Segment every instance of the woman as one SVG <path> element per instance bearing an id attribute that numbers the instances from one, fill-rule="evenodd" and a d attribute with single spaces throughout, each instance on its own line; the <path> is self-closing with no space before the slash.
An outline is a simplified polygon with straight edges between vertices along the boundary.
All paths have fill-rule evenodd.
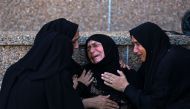
<path id="1" fill-rule="evenodd" d="M 137 80 L 139 84 L 131 84 L 125 77 L 121 71 L 117 72 L 121 75 L 119 76 L 113 75 L 109 73 L 102 74 L 102 78 L 105 82 L 105 84 L 111 87 L 124 93 L 129 99 L 132 103 L 135 108 L 140 109 L 190 109 L 190 81 L 189 79 L 190 75 L 189 71 L 190 59 L 190 51 L 182 47 L 178 46 L 172 46 L 169 41 L 169 37 L 165 33 L 159 26 L 155 24 L 150 22 L 146 22 L 136 27 L 130 31 L 131 39 L 134 46 L 133 51 L 140 59 L 143 62 L 138 72 L 138 80 Z"/>
<path id="2" fill-rule="evenodd" d="M 93 81 L 86 89 L 81 94 L 81 96 L 86 99 L 83 99 L 83 102 L 86 107 L 97 108 L 99 109 L 100 107 L 103 109 L 105 108 L 116 109 L 118 108 L 118 104 L 120 106 L 126 103 L 125 98 L 122 97 L 122 93 L 119 92 L 105 85 L 104 84 L 102 79 L 101 81 L 101 74 L 105 72 L 112 72 L 113 74 L 117 74 L 117 72 L 116 72 L 118 69 L 121 70 L 119 62 L 119 54 L 117 46 L 113 40 L 108 36 L 101 34 L 96 34 L 91 36 L 87 39 L 85 46 L 86 54 L 86 55 L 89 62 L 90 63 L 85 66 L 85 69 L 88 71 L 90 70 L 93 74 L 92 73 Z M 87 75 L 91 75 L 90 74 L 89 72 L 85 74 Z M 92 79 L 90 78 L 89 79 L 90 83 Z M 92 76 L 87 76 L 89 77 L 91 77 Z"/>
<path id="3" fill-rule="evenodd" d="M 0 109 L 77 109 L 83 109 L 83 105 L 78 95 L 77 95 L 72 87 L 71 69 L 73 65 L 72 56 L 73 50 L 73 46 L 78 47 L 77 43 L 78 35 L 77 31 L 78 25 L 71 22 L 65 19 L 61 18 L 50 22 L 45 24 L 36 36 L 33 46 L 25 56 L 17 62 L 9 67 L 6 72 L 4 77 L 0 94 Z"/>
<path id="4" fill-rule="evenodd" d="M 73 46 L 74 48 L 78 48 L 79 46 L 78 42 L 79 36 L 78 24 L 76 24 L 67 20 L 63 18 L 59 18 L 59 19 L 54 20 L 47 23 L 46 23 L 38 33 L 37 35 L 37 37 L 39 33 L 40 34 L 44 32 L 50 31 L 53 32 L 57 32 L 63 35 L 69 36 L 68 37 L 71 41 L 72 39 Z M 83 71 L 82 70 L 81 66 L 72 59 L 71 61 L 72 65 L 71 66 L 72 74 L 73 76 L 73 73 L 79 72 Z"/>

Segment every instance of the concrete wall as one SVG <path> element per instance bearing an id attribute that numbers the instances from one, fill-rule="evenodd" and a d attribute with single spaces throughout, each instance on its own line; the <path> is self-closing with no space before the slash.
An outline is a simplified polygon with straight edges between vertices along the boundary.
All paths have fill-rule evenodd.
<path id="1" fill-rule="evenodd" d="M 6 70 L 10 65 L 17 61 L 24 56 L 31 47 L 33 43 L 36 32 L 32 31 L 26 31 L 24 32 L 0 32 L 0 83 L 1 85 L 1 81 Z M 129 34 L 127 31 L 117 32 L 93 31 L 95 32 L 81 32 L 79 42 L 80 46 L 78 50 L 75 50 L 73 57 L 75 60 L 81 64 L 85 64 L 86 62 L 84 51 L 84 44 L 86 40 L 89 36 L 93 34 L 98 33 L 106 34 L 113 38 L 116 43 L 117 44 L 119 49 L 120 57 L 124 62 L 128 64 L 133 68 L 138 69 L 138 68 L 140 64 L 138 61 L 138 58 L 132 53 L 132 49 L 133 49 L 131 44 Z M 171 43 L 173 44 L 185 46 L 185 47 L 190 48 L 190 37 L 185 36 L 181 36 L 173 35 L 169 34 Z"/>
<path id="2" fill-rule="evenodd" d="M 126 31 L 139 24 L 146 21 L 152 21 L 158 24 L 163 28 L 168 30 L 172 30 L 180 32 L 181 30 L 181 19 L 185 12 L 190 9 L 190 0 L 0 0 L 0 31 L 38 31 L 41 26 L 46 22 L 60 17 L 63 17 L 72 21 L 80 24 L 80 30 L 83 31 Z"/>

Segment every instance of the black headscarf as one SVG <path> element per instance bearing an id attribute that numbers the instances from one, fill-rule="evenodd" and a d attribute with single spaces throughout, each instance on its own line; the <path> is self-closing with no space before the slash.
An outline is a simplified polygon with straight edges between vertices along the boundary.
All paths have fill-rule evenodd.
<path id="1" fill-rule="evenodd" d="M 91 36 L 87 39 L 85 46 L 86 47 L 85 51 L 86 49 L 86 56 L 88 61 L 90 62 L 91 66 L 97 67 L 101 66 L 99 67 L 106 66 L 110 66 L 110 64 L 114 64 L 112 65 L 116 67 L 112 67 L 115 69 L 115 68 L 119 68 L 119 54 L 117 46 L 113 40 L 113 39 L 108 36 L 101 34 L 96 34 Z M 88 57 L 87 49 L 87 45 L 90 40 L 93 40 L 101 43 L 103 47 L 105 55 L 105 59 L 104 57 L 103 60 L 95 64 L 94 64 L 91 62 L 90 61 Z"/>
<path id="2" fill-rule="evenodd" d="M 51 38 L 46 34 L 53 33 L 57 33 L 64 36 L 69 38 L 70 42 L 76 33 L 78 28 L 78 25 L 63 18 L 59 18 L 59 19 L 54 20 L 47 23 L 43 26 L 37 34 L 36 36 L 32 47 L 25 56 L 16 63 L 15 64 L 19 65 L 17 66 L 21 66 L 25 68 L 36 69 L 37 65 L 38 67 L 41 61 L 42 61 L 41 58 L 42 60 L 45 54 L 46 56 L 46 52 L 48 49 L 48 47 L 43 47 L 46 46 L 45 43 L 51 43 L 52 39 L 50 39 L 48 38 Z M 44 39 L 45 41 L 43 43 L 43 45 L 41 44 Z M 33 59 L 37 57 L 39 58 L 35 60 Z M 26 64 L 29 63 L 30 63 L 30 65 Z M 45 39 L 49 39 L 48 41 Z M 73 63 L 75 63 L 74 61 Z"/>
<path id="3" fill-rule="evenodd" d="M 71 22 L 63 18 L 59 18 L 59 19 L 54 20 L 47 23 L 41 28 L 36 37 L 35 42 L 36 42 L 41 38 L 38 38 L 38 35 L 45 32 L 49 31 L 52 32 L 56 32 L 62 35 L 68 36 L 67 37 L 71 40 L 72 40 L 76 33 L 78 29 L 78 24 Z M 72 59 L 70 62 L 72 65 L 70 66 L 74 66 L 70 68 L 71 71 L 72 69 L 72 74 L 77 73 L 82 71 L 82 70 L 81 66 Z M 74 70 L 73 68 L 74 67 Z"/>
<path id="4" fill-rule="evenodd" d="M 35 70 L 33 69 L 35 73 L 31 73 L 31 78 L 39 79 L 46 78 L 56 73 L 56 72 L 60 72 L 58 70 L 62 71 L 61 70 L 61 68 L 64 69 L 68 69 L 70 67 L 71 63 L 70 63 L 72 59 L 73 48 L 71 40 L 67 37 L 59 34 L 57 33 L 50 33 L 47 35 L 53 35 L 54 38 L 51 39 L 51 43 L 47 45 L 43 45 L 47 47 L 41 48 L 43 49 L 47 48 L 48 49 L 46 53 L 45 52 L 43 56 L 40 56 L 40 53 L 38 53 L 37 57 L 33 57 L 33 59 L 34 63 L 36 59 L 42 61 L 39 61 L 39 65 L 38 66 L 37 65 Z M 38 59 L 38 56 L 42 57 L 42 59 Z M 43 43 L 44 42 L 40 43 L 43 44 Z"/>
<path id="5" fill-rule="evenodd" d="M 68 71 L 71 69 L 72 63 L 75 63 L 72 59 L 73 50 L 72 39 L 77 31 L 78 25 L 66 20 L 62 18 L 54 21 L 48 22 L 50 23 L 45 24 L 36 36 L 33 46 L 25 56 L 17 62 L 9 67 L 6 72 L 4 76 L 4 77 L 0 94 L 0 108 L 4 109 L 8 101 L 11 90 L 16 82 L 20 75 L 27 73 L 28 77 L 29 78 L 33 80 L 40 80 L 47 79 L 53 76 L 61 73 L 63 75 L 61 72 L 69 72 L 64 76 L 68 76 L 68 73 L 70 73 L 73 71 Z M 67 95 L 67 97 L 65 96 L 67 99 L 70 94 L 67 92 L 75 93 L 72 91 L 72 87 L 69 86 L 70 88 L 64 88 L 64 95 Z M 64 83 L 62 87 L 65 87 L 64 84 L 69 82 L 66 81 L 72 78 L 69 77 L 63 77 L 66 79 L 61 81 Z M 54 90 L 52 87 L 49 91 Z M 53 92 L 52 95 L 47 95 L 49 96 L 53 96 Z M 76 101 L 78 100 L 76 97 Z M 59 81 L 58 84 L 60 84 Z"/>
<path id="6" fill-rule="evenodd" d="M 146 22 L 136 27 L 129 31 L 131 36 L 132 36 L 145 48 L 146 52 L 146 60 L 142 64 L 140 69 L 142 73 L 144 69 L 145 76 L 146 75 L 145 80 L 147 80 L 146 78 L 153 78 L 152 77 L 152 73 L 157 70 L 158 65 L 161 59 L 166 53 L 170 47 L 171 46 L 169 41 L 169 37 L 166 34 L 159 26 L 155 24 L 150 22 Z M 150 81 L 144 81 L 146 82 L 145 85 L 146 85 L 151 84 L 151 79 L 150 80 Z M 147 86 L 143 86 L 145 87 Z"/>
<path id="7" fill-rule="evenodd" d="M 117 46 L 113 40 L 113 39 L 106 35 L 100 34 L 96 34 L 91 36 L 87 39 L 85 46 L 86 48 L 86 55 L 89 62 L 90 63 L 86 66 L 87 70 L 89 69 L 93 72 L 93 76 L 95 77 L 97 84 L 97 88 L 104 91 L 103 95 L 104 94 L 106 95 L 110 94 L 112 99 L 118 101 L 119 99 L 120 94 L 116 91 L 109 87 L 104 84 L 102 79 L 101 78 L 101 74 L 105 72 L 110 72 L 117 75 L 117 70 L 120 70 L 119 58 L 119 54 Z M 99 42 L 102 44 L 104 50 L 105 56 L 101 61 L 95 64 L 92 63 L 88 57 L 87 49 L 87 45 L 90 40 L 91 42 L 91 40 Z"/>
<path id="8" fill-rule="evenodd" d="M 38 37 L 38 35 L 44 32 L 50 31 L 51 32 L 57 32 L 63 35 L 67 36 L 72 40 L 78 29 L 78 24 L 76 24 L 67 20 L 63 18 L 60 18 L 49 22 L 44 25 L 38 33 L 36 37 Z"/>

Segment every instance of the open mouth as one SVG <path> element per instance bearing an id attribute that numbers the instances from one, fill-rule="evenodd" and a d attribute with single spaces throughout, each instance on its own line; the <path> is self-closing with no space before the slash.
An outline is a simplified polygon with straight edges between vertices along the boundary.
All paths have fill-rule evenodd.
<path id="1" fill-rule="evenodd" d="M 99 58 L 99 55 L 94 55 L 92 58 L 94 62 L 97 62 Z"/>
<path id="2" fill-rule="evenodd" d="M 93 55 L 93 59 L 95 59 L 99 57 L 99 55 L 95 55 L 94 57 Z"/>

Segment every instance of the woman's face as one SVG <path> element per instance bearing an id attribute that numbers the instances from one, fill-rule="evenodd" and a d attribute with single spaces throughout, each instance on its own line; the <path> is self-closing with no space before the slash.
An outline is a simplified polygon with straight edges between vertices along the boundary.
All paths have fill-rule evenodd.
<path id="1" fill-rule="evenodd" d="M 99 42 L 92 40 L 90 40 L 87 45 L 87 53 L 90 60 L 93 64 L 95 64 L 101 61 L 101 59 L 102 61 L 105 56 L 104 50 L 102 44 Z"/>
<path id="2" fill-rule="evenodd" d="M 79 43 L 78 42 L 79 36 L 79 32 L 78 29 L 75 35 L 72 40 L 73 46 L 75 48 L 79 48 Z"/>
<path id="3" fill-rule="evenodd" d="M 143 47 L 132 35 L 131 40 L 134 46 L 133 51 L 140 59 L 142 62 L 145 62 L 146 58 L 146 51 L 144 47 Z"/>

